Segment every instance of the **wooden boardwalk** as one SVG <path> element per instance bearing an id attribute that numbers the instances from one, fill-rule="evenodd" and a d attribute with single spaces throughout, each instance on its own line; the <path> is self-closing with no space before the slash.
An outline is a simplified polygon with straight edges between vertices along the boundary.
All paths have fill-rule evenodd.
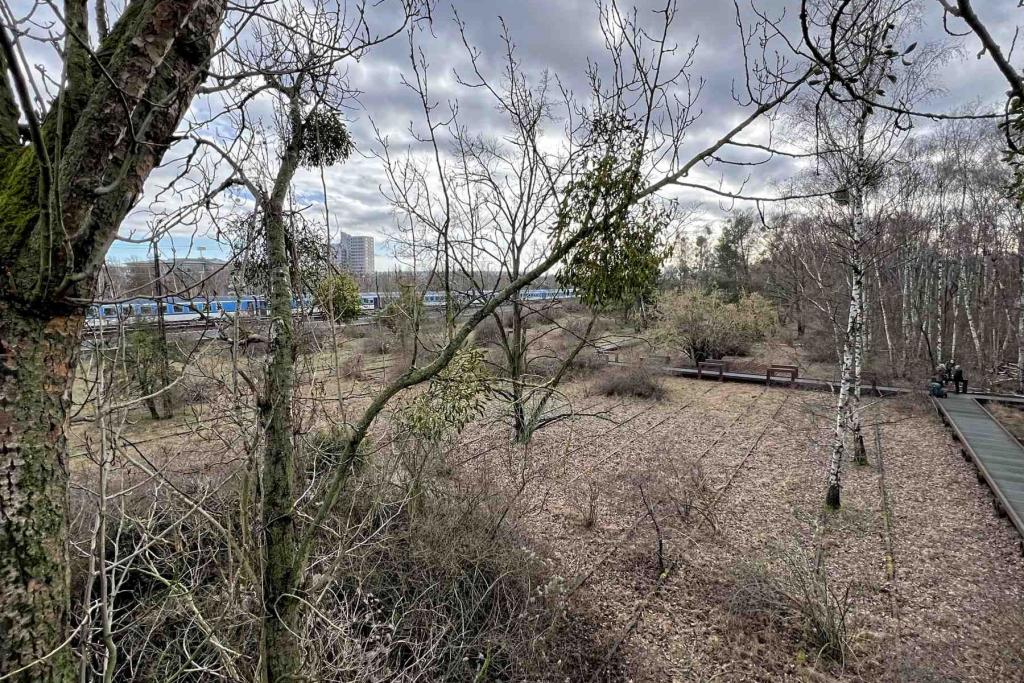
<path id="1" fill-rule="evenodd" d="M 972 459 L 978 468 L 979 478 L 985 480 L 994 493 L 997 511 L 1008 516 L 1020 533 L 1024 537 L 1024 448 L 973 396 L 951 394 L 945 399 L 932 399 L 938 411 L 961 443 L 964 456 Z"/>
<path id="2" fill-rule="evenodd" d="M 724 371 L 721 378 L 725 381 L 764 384 L 781 387 L 790 387 L 818 391 L 838 392 L 840 387 L 839 381 L 804 377 L 800 377 L 793 382 L 784 377 L 772 377 L 769 382 L 764 372 L 752 372 Z M 915 393 L 924 395 L 928 392 L 923 383 L 921 389 L 870 384 L 861 384 L 861 390 L 864 395 L 891 396 Z M 719 377 L 718 372 L 705 370 L 702 374 L 694 367 L 657 366 L 657 369 L 670 375 L 718 381 Z M 992 400 L 1019 404 L 1024 403 L 1024 396 L 1011 394 L 982 392 L 974 390 L 968 396 L 986 400 Z M 609 360 L 610 365 L 630 365 L 628 362 Z"/>

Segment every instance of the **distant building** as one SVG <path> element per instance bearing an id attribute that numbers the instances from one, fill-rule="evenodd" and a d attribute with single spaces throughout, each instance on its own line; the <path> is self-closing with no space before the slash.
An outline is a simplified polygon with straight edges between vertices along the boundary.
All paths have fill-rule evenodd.
<path id="1" fill-rule="evenodd" d="M 370 275 L 375 272 L 374 261 L 374 239 L 370 236 L 359 236 L 349 235 L 343 232 L 338 243 L 332 245 L 332 258 L 337 265 L 354 275 Z"/>

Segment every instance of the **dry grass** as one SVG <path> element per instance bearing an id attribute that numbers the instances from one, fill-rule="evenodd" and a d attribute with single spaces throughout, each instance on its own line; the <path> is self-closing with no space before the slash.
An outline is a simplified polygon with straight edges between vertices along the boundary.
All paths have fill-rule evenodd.
<path id="1" fill-rule="evenodd" d="M 985 406 L 994 417 L 1012 434 L 1020 441 L 1024 444 L 1024 410 L 1021 405 L 1017 404 L 1003 403 L 996 401 L 988 401 Z"/>
<path id="2" fill-rule="evenodd" d="M 813 554 L 801 549 L 779 548 L 763 560 L 740 562 L 734 570 L 734 588 L 729 603 L 729 612 L 750 620 L 756 628 L 760 626 L 788 628 L 801 639 L 809 652 L 834 664 L 844 665 L 851 650 L 851 635 L 847 624 L 851 606 L 851 585 L 841 588 L 833 586 L 825 569 L 815 565 Z"/>
<path id="3" fill-rule="evenodd" d="M 374 519 L 386 532 L 359 557 L 341 558 L 340 589 L 330 594 L 330 614 L 361 624 L 345 647 L 367 634 L 379 635 L 381 675 L 402 656 L 395 653 L 433 623 L 458 624 L 469 646 L 446 649 L 422 680 L 473 679 L 486 664 L 486 675 L 521 680 L 585 679 L 587 667 L 621 641 L 617 660 L 602 674 L 605 680 L 663 681 L 668 680 L 1014 681 L 1024 668 L 1024 564 L 1013 528 L 993 514 L 990 498 L 928 407 L 908 398 L 874 403 L 865 416 L 869 430 L 881 426 L 888 496 L 892 510 L 895 581 L 886 576 L 877 458 L 869 438 L 869 467 L 846 468 L 842 512 L 822 518 L 822 477 L 834 405 L 831 395 L 655 377 L 609 367 L 599 377 L 566 384 L 566 397 L 584 417 L 550 426 L 526 446 L 510 445 L 507 432 L 488 416 L 468 429 L 441 468 L 421 512 L 401 503 L 401 497 L 347 502 L 356 520 Z M 155 461 L 194 468 L 209 454 L 210 439 L 238 437 L 236 428 L 209 420 L 202 430 L 152 446 Z M 534 631 L 508 621 L 532 604 L 523 592 L 544 588 L 554 576 L 564 577 L 566 589 L 544 604 L 568 608 L 569 620 L 541 612 Z M 386 641 L 393 622 L 366 616 L 411 607 L 424 590 L 429 608 L 403 622 L 400 640 Z M 656 548 L 659 540 L 672 571 L 656 591 Z M 658 402 L 634 397 L 640 374 L 657 384 Z M 494 609 L 503 626 L 475 614 L 493 608 L 482 596 L 486 588 L 506 602 Z M 804 548 L 799 562 L 784 562 L 779 544 Z M 224 618 L 245 624 L 245 605 L 230 605 Z M 347 589 L 375 585 L 376 603 Z M 810 549 L 821 549 L 822 565 L 808 571 Z M 375 378 L 353 376 L 346 386 L 369 386 Z M 517 639 L 531 632 L 539 637 L 533 650 Z M 772 349 L 761 349 L 758 358 L 780 359 Z M 494 536 L 497 520 L 509 528 Z M 216 615 L 219 602 L 205 606 Z"/>
<path id="4" fill-rule="evenodd" d="M 660 402 L 595 395 L 589 382 L 566 387 L 579 411 L 607 414 L 564 424 L 538 435 L 526 451 L 511 451 L 488 427 L 470 429 L 468 447 L 493 459 L 493 467 L 478 463 L 499 486 L 518 487 L 517 477 L 500 476 L 499 462 L 525 458 L 542 476 L 529 482 L 527 506 L 536 510 L 526 519 L 527 535 L 549 546 L 569 584 L 582 583 L 573 596 L 578 606 L 603 626 L 610 643 L 623 636 L 639 604 L 644 607 L 620 649 L 624 667 L 608 680 L 855 680 L 924 680 L 1009 681 L 1024 668 L 1024 650 L 1007 648 L 1008 614 L 1024 612 L 1024 564 L 1013 528 L 993 513 L 989 497 L 927 406 L 911 399 L 886 400 L 871 407 L 865 416 L 870 434 L 877 422 L 882 432 L 896 580 L 888 580 L 876 454 L 869 439 L 869 467 L 846 467 L 842 511 L 822 518 L 823 476 L 834 401 L 828 394 L 662 378 L 665 396 Z M 677 567 L 654 594 L 657 540 L 662 537 L 666 562 Z M 739 618 L 736 606 L 742 592 L 761 595 L 759 618 Z M 587 486 L 599 491 L 598 513 L 587 526 Z M 661 529 L 657 534 L 638 492 L 641 482 Z M 804 548 L 798 561 L 784 562 L 778 546 Z M 820 570 L 809 563 L 815 547 L 822 553 Z M 740 565 L 758 570 L 738 575 Z"/>
<path id="5" fill-rule="evenodd" d="M 597 395 L 654 400 L 661 400 L 665 398 L 666 393 L 660 380 L 646 367 L 630 367 L 615 368 L 601 374 L 593 384 L 591 389 L 592 393 Z"/>

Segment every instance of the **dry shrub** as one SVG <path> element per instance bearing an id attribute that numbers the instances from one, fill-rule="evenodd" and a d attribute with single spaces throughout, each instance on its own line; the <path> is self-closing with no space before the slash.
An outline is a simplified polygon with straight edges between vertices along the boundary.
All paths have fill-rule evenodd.
<path id="1" fill-rule="evenodd" d="M 502 338 L 501 328 L 493 316 L 489 316 L 476 327 L 474 334 L 474 339 L 476 344 L 481 347 L 494 346 L 500 345 Z"/>
<path id="2" fill-rule="evenodd" d="M 826 569 L 816 566 L 804 551 L 789 549 L 777 549 L 769 558 L 759 561 L 744 561 L 732 568 L 734 589 L 728 604 L 730 613 L 764 625 L 774 630 L 779 626 L 790 629 L 802 639 L 806 647 L 820 658 L 843 665 L 849 652 L 851 641 L 848 625 L 850 609 L 850 586 L 838 591 L 830 583 Z"/>
<path id="3" fill-rule="evenodd" d="M 604 369 L 608 367 L 608 359 L 606 356 L 590 350 L 583 350 L 573 360 L 571 367 L 576 376 L 587 374 Z"/>
<path id="4" fill-rule="evenodd" d="M 568 500 L 570 504 L 579 515 L 580 523 L 583 528 L 590 529 L 596 524 L 600 506 L 600 487 L 596 481 L 591 480 L 586 482 L 582 482 L 572 490 Z"/>
<path id="5" fill-rule="evenodd" d="M 477 501 L 452 505 L 453 501 L 420 498 L 415 505 L 399 501 L 381 502 L 361 510 L 364 523 L 347 543 L 354 551 L 345 554 L 323 607 L 326 613 L 339 616 L 337 621 L 350 624 L 355 638 L 361 634 L 373 644 L 376 662 L 371 668 L 388 680 L 397 675 L 413 680 L 517 680 L 552 671 L 553 664 L 565 655 L 552 650 L 564 612 L 564 582 L 547 571 L 546 563 L 515 537 L 494 532 L 498 512 Z M 358 671 L 338 672 L 366 676 L 364 660 Z"/>
<path id="6" fill-rule="evenodd" d="M 375 355 L 379 356 L 387 353 L 391 348 L 391 340 L 386 334 L 375 334 L 370 336 L 362 337 L 360 349 L 361 353 L 367 355 Z"/>
<path id="7" fill-rule="evenodd" d="M 807 361 L 815 363 L 835 363 L 837 360 L 837 351 L 832 333 L 813 333 L 805 334 L 802 340 L 802 345 L 805 352 L 805 357 Z"/>
<path id="8" fill-rule="evenodd" d="M 316 329 L 316 325 L 305 322 L 300 319 L 295 321 L 294 343 L 296 349 L 299 354 L 312 354 L 323 350 L 324 342 L 330 340 L 329 333 Z"/>
<path id="9" fill-rule="evenodd" d="M 718 514 L 714 504 L 718 498 L 717 491 L 710 481 L 703 467 L 698 463 L 693 463 L 686 466 L 681 470 L 677 469 L 672 477 L 666 478 L 662 472 L 651 479 L 656 484 L 660 482 L 664 497 L 671 501 L 680 520 L 690 523 L 703 523 L 708 525 L 713 532 L 718 530 Z"/>
<path id="10" fill-rule="evenodd" d="M 587 318 L 581 317 L 573 317 L 562 324 L 562 334 L 570 343 L 578 341 L 578 339 L 586 334 L 591 321 Z M 594 326 L 597 326 L 597 321 L 595 321 Z"/>
<path id="11" fill-rule="evenodd" d="M 208 403 L 217 397 L 223 384 L 211 377 L 186 374 L 176 385 L 177 390 L 174 396 L 174 404 L 188 406 Z"/>
<path id="12" fill-rule="evenodd" d="M 358 353 L 343 360 L 341 370 L 342 376 L 346 378 L 359 379 L 363 378 L 364 360 L 362 353 Z"/>
<path id="13" fill-rule="evenodd" d="M 298 626 L 305 679 L 362 682 L 389 680 L 583 680 L 604 652 L 594 638 L 598 627 L 567 609 L 565 581 L 553 570 L 553 564 L 514 531 L 507 518 L 509 501 L 468 484 L 436 480 L 412 490 L 394 478 L 394 463 L 375 461 L 353 477 L 327 526 L 333 531 L 314 551 L 311 574 L 300 596 L 307 607 Z M 119 560 L 113 615 L 119 657 L 114 680 L 198 681 L 255 680 L 262 612 L 258 587 L 245 578 L 239 554 L 229 550 L 225 532 L 239 545 L 246 535 L 257 544 L 250 559 L 258 558 L 259 523 L 250 519 L 247 531 L 240 528 L 238 486 L 200 487 L 182 480 L 177 488 L 202 503 L 213 519 L 198 514 L 166 487 L 151 486 L 121 511 L 121 522 L 109 524 L 108 557 Z M 335 465 L 343 435 L 327 431 L 310 435 L 304 441 L 310 487 Z M 88 561 L 79 559 L 73 568 L 75 597 L 82 595 L 88 575 Z M 87 548 L 90 529 L 83 524 L 75 536 Z M 101 647 L 89 653 L 98 667 L 104 657 Z"/>
<path id="14" fill-rule="evenodd" d="M 360 322 L 350 323 L 339 328 L 345 337 L 349 339 L 364 339 L 376 335 L 378 331 L 378 324 L 372 321 L 358 321 Z"/>
<path id="15" fill-rule="evenodd" d="M 211 517 L 195 514 L 195 507 L 164 486 L 143 486 L 119 501 L 119 507 L 112 509 L 106 544 L 108 561 L 117 560 L 117 567 L 110 570 L 113 628 L 118 655 L 112 680 L 205 682 L 254 679 L 251 663 L 257 660 L 259 645 L 259 622 L 257 593 L 249 582 L 240 581 L 240 558 L 229 551 L 222 530 L 237 530 L 235 487 L 203 478 L 181 478 L 174 482 L 179 491 L 201 502 Z M 82 614 L 81 596 L 90 577 L 88 559 L 77 556 L 71 568 L 73 612 Z M 87 655 L 96 671 L 102 670 L 103 652 L 102 647 L 89 650 Z M 88 548 L 88 528 L 74 529 L 78 541 Z M 83 498 L 72 503 L 88 508 L 94 503 Z M 95 631 L 99 628 L 98 618 L 91 625 Z M 94 601 L 99 590 L 93 585 Z"/>
<path id="16" fill-rule="evenodd" d="M 607 396 L 626 397 L 656 400 L 661 400 L 667 395 L 661 381 L 651 373 L 648 368 L 631 366 L 617 368 L 600 376 L 592 388 L 592 393 Z"/>
<path id="17" fill-rule="evenodd" d="M 590 308 L 576 300 L 568 299 L 561 303 L 562 309 L 568 314 L 580 314 L 588 312 Z"/>

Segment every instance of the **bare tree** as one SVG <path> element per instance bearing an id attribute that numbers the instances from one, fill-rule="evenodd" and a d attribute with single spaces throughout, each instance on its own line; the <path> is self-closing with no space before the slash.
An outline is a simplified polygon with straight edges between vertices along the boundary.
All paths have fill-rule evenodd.
<path id="1" fill-rule="evenodd" d="M 845 261 L 849 270 L 850 296 L 841 365 L 841 379 L 832 448 L 828 468 L 826 505 L 832 509 L 840 506 L 840 479 L 847 432 L 852 440 L 854 460 L 864 462 L 865 452 L 860 413 L 861 376 L 865 350 L 865 298 L 866 255 L 871 238 L 866 221 L 866 196 L 880 184 L 885 168 L 906 135 L 905 115 L 887 110 L 877 112 L 868 98 L 884 94 L 886 88 L 899 89 L 898 100 L 905 102 L 920 98 L 923 84 L 919 73 L 910 72 L 897 61 L 914 49 L 913 44 L 898 51 L 893 46 L 900 43 L 915 10 L 912 0 L 865 0 L 858 2 L 841 1 L 803 4 L 800 18 L 806 48 L 821 67 L 823 79 L 820 95 L 813 100 L 813 122 L 815 138 L 824 140 L 826 148 L 819 156 L 840 189 L 834 199 L 848 207 L 849 219 L 841 241 Z"/>
<path id="2" fill-rule="evenodd" d="M 209 137 L 194 136 L 196 148 L 208 148 L 229 167 L 227 178 L 208 192 L 207 197 L 239 184 L 255 199 L 255 216 L 265 247 L 269 280 L 270 352 L 259 404 L 260 432 L 266 437 L 261 470 L 261 501 L 263 528 L 262 594 L 264 603 L 263 663 L 266 681 L 292 680 L 301 668 L 302 659 L 297 629 L 298 602 L 293 592 L 306 568 L 295 562 L 299 540 L 295 508 L 300 494 L 294 442 L 293 405 L 296 345 L 292 316 L 292 302 L 298 288 L 296 237 L 290 234 L 289 196 L 293 181 L 301 166 L 320 168 L 344 161 L 354 148 L 344 120 L 343 108 L 352 95 L 339 64 L 342 60 L 358 58 L 372 47 L 398 35 L 419 11 L 419 2 L 401 1 L 397 21 L 380 32 L 370 23 L 366 4 L 319 0 L 312 5 L 291 2 L 270 9 L 253 23 L 253 40 L 227 54 L 227 72 L 217 78 L 234 97 L 228 111 L 239 125 L 236 137 L 255 142 L 250 122 L 260 118 L 250 111 L 254 94 L 263 91 L 274 98 L 276 145 L 271 149 L 241 147 L 242 158 Z"/>
<path id="3" fill-rule="evenodd" d="M 169 142 L 180 139 L 187 147 L 176 178 L 195 172 L 202 182 L 196 207 L 204 209 L 229 190 L 252 201 L 266 238 L 271 275 L 271 352 L 262 389 L 238 364 L 239 333 L 230 338 L 233 396 L 239 406 L 242 382 L 260 396 L 259 429 L 244 433 L 250 453 L 265 439 L 262 470 L 253 458 L 247 465 L 261 474 L 263 569 L 237 548 L 232 534 L 202 505 L 206 498 L 174 490 L 188 512 L 141 542 L 136 559 L 169 529 L 181 530 L 193 514 L 201 517 L 229 547 L 230 565 L 262 592 L 257 675 L 264 680 L 294 679 L 303 668 L 302 649 L 316 644 L 296 634 L 319 594 L 309 583 L 313 560 L 370 431 L 386 406 L 405 390 L 435 378 L 460 353 L 475 327 L 590 239 L 616 230 L 639 203 L 673 187 L 693 186 L 687 175 L 730 145 L 743 145 L 738 137 L 788 99 L 810 78 L 809 69 L 751 53 L 759 68 L 747 75 L 743 119 L 694 154 L 683 153 L 684 138 L 694 119 L 674 93 L 687 79 L 688 60 L 670 40 L 637 28 L 637 15 L 623 15 L 611 4 L 605 6 L 611 68 L 608 80 L 593 78 L 591 95 L 560 139 L 571 165 L 537 245 L 543 255 L 495 288 L 460 322 L 450 315 L 446 340 L 424 364 L 414 364 L 371 396 L 362 413 L 340 428 L 336 462 L 298 493 L 292 416 L 294 357 L 290 299 L 294 290 L 288 239 L 289 188 L 297 168 L 341 159 L 345 129 L 330 112 L 343 88 L 332 66 L 392 34 L 370 32 L 359 6 L 346 13 L 329 4 L 243 7 L 230 25 L 230 56 L 216 60 L 215 39 L 227 6 L 218 2 L 140 2 L 131 3 L 106 35 L 106 6 L 98 12 L 99 43 L 88 39 L 84 2 L 65 5 L 65 80 L 55 104 L 38 117 L 17 38 L 32 19 L 7 22 L 3 36 L 5 66 L 15 88 L 0 88 L 0 141 L 6 144 L 6 226 L 0 254 L 5 265 L 0 320 L 3 361 L 3 451 L 9 455 L 7 483 L 0 490 L 3 523 L 1 620 L 8 637 L 0 645 L 0 662 L 6 675 L 24 680 L 69 680 L 75 673 L 68 645 L 79 631 L 68 625 L 66 403 L 81 335 L 84 307 L 91 299 L 103 255 Z M 109 680 L 122 662 L 111 641 L 111 580 L 129 560 L 106 555 L 106 539 L 97 530 L 94 575 L 100 579 L 100 621 L 83 618 L 82 624 L 97 624 L 104 651 L 101 670 Z M 244 677 L 237 654 L 213 631 L 186 591 L 174 594 L 199 630 L 213 676 Z M 201 120 L 174 134 L 200 86 L 205 96 L 220 99 L 214 118 L 243 132 L 239 139 L 206 134 Z M 608 113 L 637 133 L 629 150 L 612 147 L 601 126 Z M 246 107 L 259 95 L 277 102 L 275 125 L 253 128 Z M 238 525 L 245 549 L 256 548 L 251 511 L 241 505 Z M 677 8 L 669 1 L 660 15 L 665 36 Z M 26 117 L 31 145 L 20 144 L 18 116 Z M 162 483 L 161 472 L 141 458 L 137 467 Z M 754 33 L 744 32 L 744 51 L 759 43 Z M 178 589 L 154 567 L 147 567 L 154 579 Z M 104 506 L 112 499 L 107 480 L 98 498 Z M 108 473 L 109 456 L 101 450 L 97 462 Z M 441 273 L 447 283 L 454 272 L 449 261 Z M 150 520 L 143 515 L 135 520 L 144 529 Z M 268 145 L 254 144 L 269 131 Z"/>

